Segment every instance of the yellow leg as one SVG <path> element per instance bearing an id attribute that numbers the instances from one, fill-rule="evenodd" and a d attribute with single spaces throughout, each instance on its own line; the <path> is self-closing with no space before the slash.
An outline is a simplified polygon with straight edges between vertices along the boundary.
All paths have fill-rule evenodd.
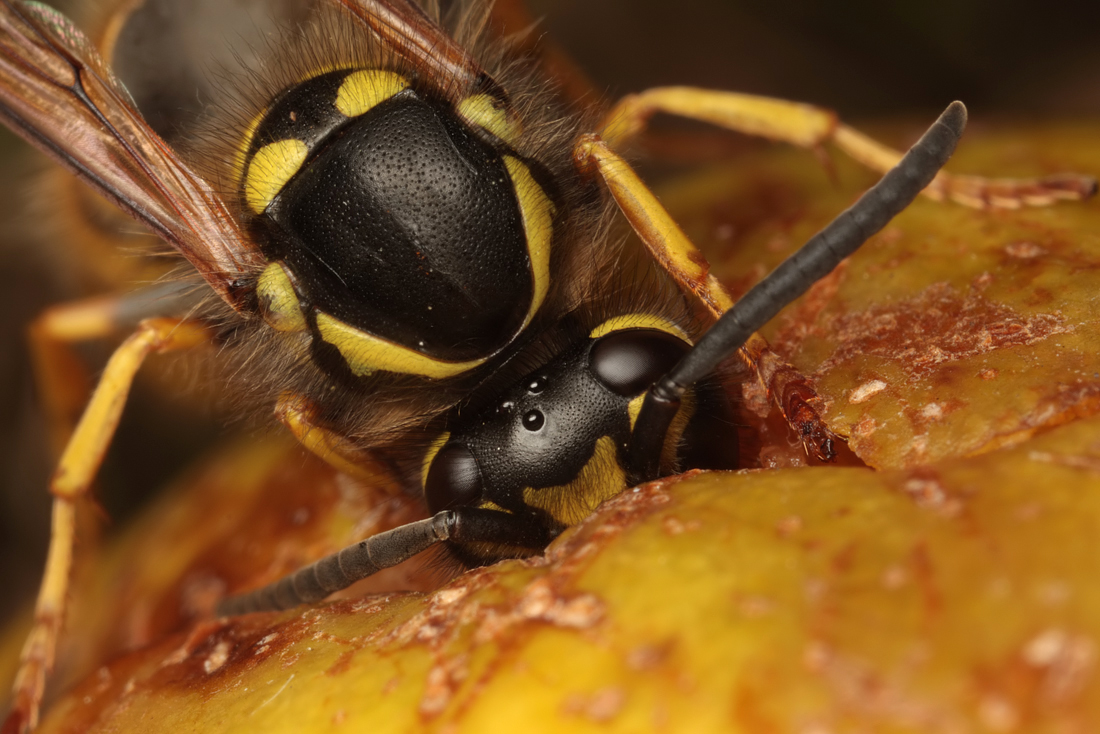
<path id="1" fill-rule="evenodd" d="M 188 284 L 167 283 L 120 295 L 104 296 L 52 306 L 40 315 L 30 326 L 28 334 L 38 390 L 45 408 L 55 456 L 60 456 L 86 403 L 92 386 L 92 377 L 87 367 L 73 349 L 74 343 L 110 339 L 132 332 L 142 319 L 157 316 L 185 313 L 195 305 L 196 294 Z"/>
<path id="2" fill-rule="evenodd" d="M 346 438 L 326 429 L 319 423 L 315 407 L 307 398 L 291 393 L 283 393 L 278 400 L 275 411 L 276 416 L 292 433 L 302 446 L 337 470 L 361 479 L 375 479 L 381 470 L 377 466 L 378 459 L 372 454 L 361 450 Z"/>
<path id="3" fill-rule="evenodd" d="M 67 443 L 91 390 L 91 378 L 88 370 L 72 348 L 73 343 L 107 338 L 116 333 L 116 314 L 118 298 L 104 297 L 53 306 L 39 316 L 29 328 L 29 339 L 38 390 L 44 405 L 56 459 Z"/>
<path id="4" fill-rule="evenodd" d="M 652 256 L 686 292 L 694 293 L 717 318 L 734 303 L 727 292 L 709 272 L 709 263 L 625 160 L 618 155 L 597 135 L 584 135 L 574 149 L 574 160 L 579 170 L 585 174 L 597 173 L 603 178 L 612 196 Z"/>
<path id="5" fill-rule="evenodd" d="M 54 497 L 53 524 L 45 571 L 35 607 L 34 622 L 23 649 L 13 691 L 13 709 L 3 728 L 4 733 L 28 731 L 36 726 L 46 677 L 54 662 L 57 640 L 63 621 L 75 539 L 75 502 L 88 491 L 116 428 L 135 374 L 149 354 L 188 348 L 208 340 L 206 329 L 196 322 L 159 318 L 142 321 L 136 331 L 112 355 L 88 404 L 63 452 L 50 484 L 50 491 Z"/>
<path id="6" fill-rule="evenodd" d="M 816 150 L 829 141 L 858 162 L 879 173 L 885 173 L 900 160 L 902 153 L 880 143 L 839 121 L 834 113 L 814 106 L 758 96 L 685 87 L 653 88 L 624 98 L 604 117 L 599 134 L 614 149 L 644 130 L 650 118 L 660 112 L 703 121 L 738 132 L 766 138 Z M 1059 200 L 1082 200 L 1096 193 L 1097 183 L 1093 177 L 1069 174 L 1032 179 L 989 178 L 957 175 L 941 172 L 923 192 L 934 200 L 950 200 L 975 208 L 1018 208 L 1022 206 L 1045 206 Z"/>
<path id="7" fill-rule="evenodd" d="M 684 290 L 697 296 L 716 319 L 733 305 L 733 300 L 709 270 L 709 263 L 625 160 L 618 156 L 598 135 L 585 135 L 574 149 L 574 162 L 581 172 L 588 175 L 598 173 L 605 182 L 610 193 L 654 259 Z M 739 352 L 740 358 L 756 375 L 772 400 L 801 439 L 807 453 L 821 461 L 832 461 L 835 456 L 834 447 L 843 440 L 828 429 L 819 414 L 821 402 L 808 380 L 770 351 L 764 338 L 755 333 Z"/>

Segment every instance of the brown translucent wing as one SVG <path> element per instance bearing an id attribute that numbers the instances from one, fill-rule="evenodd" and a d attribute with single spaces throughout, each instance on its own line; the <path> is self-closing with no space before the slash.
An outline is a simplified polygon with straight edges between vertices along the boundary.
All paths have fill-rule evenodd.
<path id="1" fill-rule="evenodd" d="M 369 28 L 391 49 L 423 71 L 428 79 L 438 81 L 442 92 L 457 103 L 467 96 L 480 93 L 489 94 L 505 103 L 509 102 L 506 93 L 480 66 L 476 61 L 418 6 L 409 0 L 334 0 Z"/>
<path id="2" fill-rule="evenodd" d="M 69 168 L 176 248 L 227 302 L 239 309 L 240 280 L 263 261 L 257 249 L 248 242 L 220 199 L 143 120 L 121 83 L 115 78 L 92 45 L 67 18 L 46 6 L 14 0 L 0 0 L 0 121 Z"/>

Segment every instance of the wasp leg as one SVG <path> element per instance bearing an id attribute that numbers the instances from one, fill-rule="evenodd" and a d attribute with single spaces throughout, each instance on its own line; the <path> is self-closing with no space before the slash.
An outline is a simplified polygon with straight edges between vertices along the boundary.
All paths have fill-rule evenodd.
<path id="1" fill-rule="evenodd" d="M 967 116 L 963 103 L 953 102 L 895 167 L 848 209 L 842 213 L 748 292 L 707 331 L 684 357 L 665 375 L 658 379 L 646 394 L 632 433 L 628 460 L 630 473 L 636 481 L 654 479 L 658 476 L 660 451 L 672 419 L 677 413 L 684 390 L 710 373 L 785 306 L 803 294 L 911 203 L 951 156 L 965 127 Z"/>
<path id="2" fill-rule="evenodd" d="M 92 380 L 89 370 L 72 348 L 75 343 L 106 339 L 133 331 L 144 318 L 186 313 L 198 303 L 193 283 L 174 282 L 156 285 L 121 295 L 105 296 L 57 305 L 46 310 L 31 324 L 28 334 L 38 391 L 44 404 L 55 456 L 59 456 L 70 437 L 91 390 Z"/>
<path id="3" fill-rule="evenodd" d="M 574 163 L 583 174 L 599 173 L 619 207 L 658 264 L 671 275 L 684 290 L 697 296 L 716 318 L 732 305 L 733 301 L 716 279 L 709 272 L 709 263 L 627 162 L 612 150 L 599 135 L 589 134 L 581 137 L 574 150 Z"/>
<path id="4" fill-rule="evenodd" d="M 396 565 L 444 541 L 505 545 L 541 551 L 552 539 L 545 526 L 506 512 L 476 508 L 465 507 L 453 510 L 444 510 L 429 518 L 404 525 L 373 536 L 318 561 L 258 590 L 224 599 L 216 609 L 219 617 L 262 611 L 276 611 L 316 602 L 382 570 Z"/>
<path id="5" fill-rule="evenodd" d="M 361 450 L 346 438 L 327 429 L 319 423 L 315 405 L 304 396 L 287 392 L 280 395 L 275 408 L 276 417 L 288 428 L 302 446 L 337 470 L 361 479 L 377 478 L 378 470 L 373 468 L 379 460 L 372 454 Z"/>
<path id="6" fill-rule="evenodd" d="M 643 131 L 652 115 L 661 112 L 702 121 L 738 132 L 767 138 L 818 151 L 829 141 L 859 163 L 881 174 L 896 166 L 902 157 L 902 153 L 882 144 L 839 121 L 835 113 L 814 106 L 759 96 L 684 87 L 661 87 L 626 96 L 605 116 L 600 128 L 601 137 L 614 148 Z M 1082 200 L 1097 193 L 1097 180 L 1092 177 L 1073 174 L 1064 174 L 1032 179 L 989 178 L 951 174 L 941 171 L 922 193 L 936 201 L 951 200 L 970 207 L 1015 209 L 1024 206 L 1047 206 L 1059 200 Z"/>
<path id="7" fill-rule="evenodd" d="M 583 173 L 598 171 L 620 208 L 655 260 L 687 292 L 695 294 L 717 319 L 732 306 L 733 300 L 709 270 L 709 263 L 624 159 L 619 156 L 597 135 L 585 135 L 578 143 L 574 152 L 574 162 Z M 807 453 L 822 461 L 835 460 L 835 446 L 844 440 L 827 428 L 818 411 L 821 401 L 805 377 L 770 351 L 765 339 L 754 333 L 738 352 L 739 357 L 756 376 L 762 386 L 800 438 Z"/>
<path id="8" fill-rule="evenodd" d="M 136 371 L 148 355 L 191 347 L 208 340 L 206 329 L 196 322 L 177 319 L 156 318 L 142 321 L 135 332 L 120 345 L 108 362 L 88 404 L 62 454 L 49 488 L 53 496 L 52 529 L 45 571 L 35 606 L 33 626 L 24 645 L 13 689 L 12 711 L 4 725 L 4 732 L 29 730 L 36 726 L 46 677 L 53 664 L 58 636 L 62 625 L 72 563 L 76 518 L 76 501 L 87 493 L 116 428 Z"/>

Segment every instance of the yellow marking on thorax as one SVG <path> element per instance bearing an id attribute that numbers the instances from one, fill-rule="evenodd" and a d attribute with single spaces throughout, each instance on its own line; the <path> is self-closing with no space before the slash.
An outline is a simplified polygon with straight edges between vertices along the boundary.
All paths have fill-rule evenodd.
<path id="1" fill-rule="evenodd" d="M 639 328 L 653 329 L 663 331 L 679 338 L 692 345 L 692 341 L 684 331 L 674 324 L 663 318 L 647 314 L 629 314 L 611 318 L 603 322 L 592 330 L 588 336 L 592 339 L 597 339 L 615 331 Z"/>
<path id="2" fill-rule="evenodd" d="M 434 379 L 442 379 L 463 373 L 482 364 L 484 359 L 461 362 L 450 362 L 437 359 L 354 328 L 323 312 L 317 312 L 317 326 L 323 340 L 337 348 L 352 371 L 357 376 L 366 376 L 378 371 L 416 375 Z"/>
<path id="3" fill-rule="evenodd" d="M 426 488 L 427 477 L 432 464 L 437 454 L 450 438 L 450 432 L 445 431 L 432 441 L 426 453 L 422 463 L 421 474 L 421 489 Z"/>
<path id="4" fill-rule="evenodd" d="M 516 149 L 522 132 L 522 126 L 514 116 L 510 115 L 508 110 L 498 106 L 490 95 L 480 94 L 465 98 L 457 106 L 457 112 L 469 124 L 483 128 Z"/>
<path id="5" fill-rule="evenodd" d="M 284 332 L 297 332 L 306 330 L 307 324 L 301 311 L 299 299 L 291 281 L 282 263 L 274 262 L 267 266 L 260 276 L 257 285 L 257 294 L 264 309 L 263 319 L 276 330 Z"/>
<path id="6" fill-rule="evenodd" d="M 266 145 L 259 149 L 249 163 L 244 188 L 246 201 L 254 214 L 262 214 L 286 184 L 300 169 L 308 154 L 307 146 L 302 140 L 288 139 Z"/>
<path id="7" fill-rule="evenodd" d="M 265 109 L 253 117 L 243 132 L 233 157 L 233 163 L 232 172 L 234 185 L 239 186 L 241 181 L 245 174 L 249 161 L 248 154 L 258 129 L 266 117 L 269 110 Z"/>
<path id="8" fill-rule="evenodd" d="M 616 447 L 610 436 L 604 436 L 597 440 L 592 456 L 574 480 L 568 484 L 538 489 L 528 487 L 523 490 L 523 502 L 529 506 L 544 510 L 556 521 L 566 526 L 575 525 L 594 511 L 599 504 L 626 489 L 625 473 L 620 463 Z"/>
<path id="9" fill-rule="evenodd" d="M 408 87 L 407 79 L 396 73 L 382 70 L 365 70 L 352 73 L 343 81 L 337 93 L 335 104 L 336 109 L 347 117 L 355 117 L 365 113 L 380 103 L 394 96 Z"/>
<path id="10" fill-rule="evenodd" d="M 553 230 L 552 219 L 555 212 L 554 206 L 543 190 L 534 179 L 526 165 L 514 156 L 504 156 L 503 160 L 513 184 L 521 211 L 534 284 L 532 302 L 524 321 L 523 329 L 529 324 L 545 299 L 550 283 L 550 261 Z"/>

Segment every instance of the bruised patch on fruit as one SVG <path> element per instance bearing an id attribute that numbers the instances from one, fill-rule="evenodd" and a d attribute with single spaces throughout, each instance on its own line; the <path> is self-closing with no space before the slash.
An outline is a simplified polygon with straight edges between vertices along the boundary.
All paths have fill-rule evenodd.
<path id="1" fill-rule="evenodd" d="M 819 328 L 834 335 L 839 347 L 818 367 L 818 372 L 826 372 L 858 357 L 873 356 L 891 360 L 908 379 L 918 379 L 929 375 L 941 365 L 1002 349 L 1032 344 L 1073 329 L 1059 313 L 1023 315 L 1004 305 L 990 301 L 978 293 L 960 294 L 950 284 L 940 283 L 927 288 L 915 298 L 873 306 L 864 311 L 827 319 Z"/>

